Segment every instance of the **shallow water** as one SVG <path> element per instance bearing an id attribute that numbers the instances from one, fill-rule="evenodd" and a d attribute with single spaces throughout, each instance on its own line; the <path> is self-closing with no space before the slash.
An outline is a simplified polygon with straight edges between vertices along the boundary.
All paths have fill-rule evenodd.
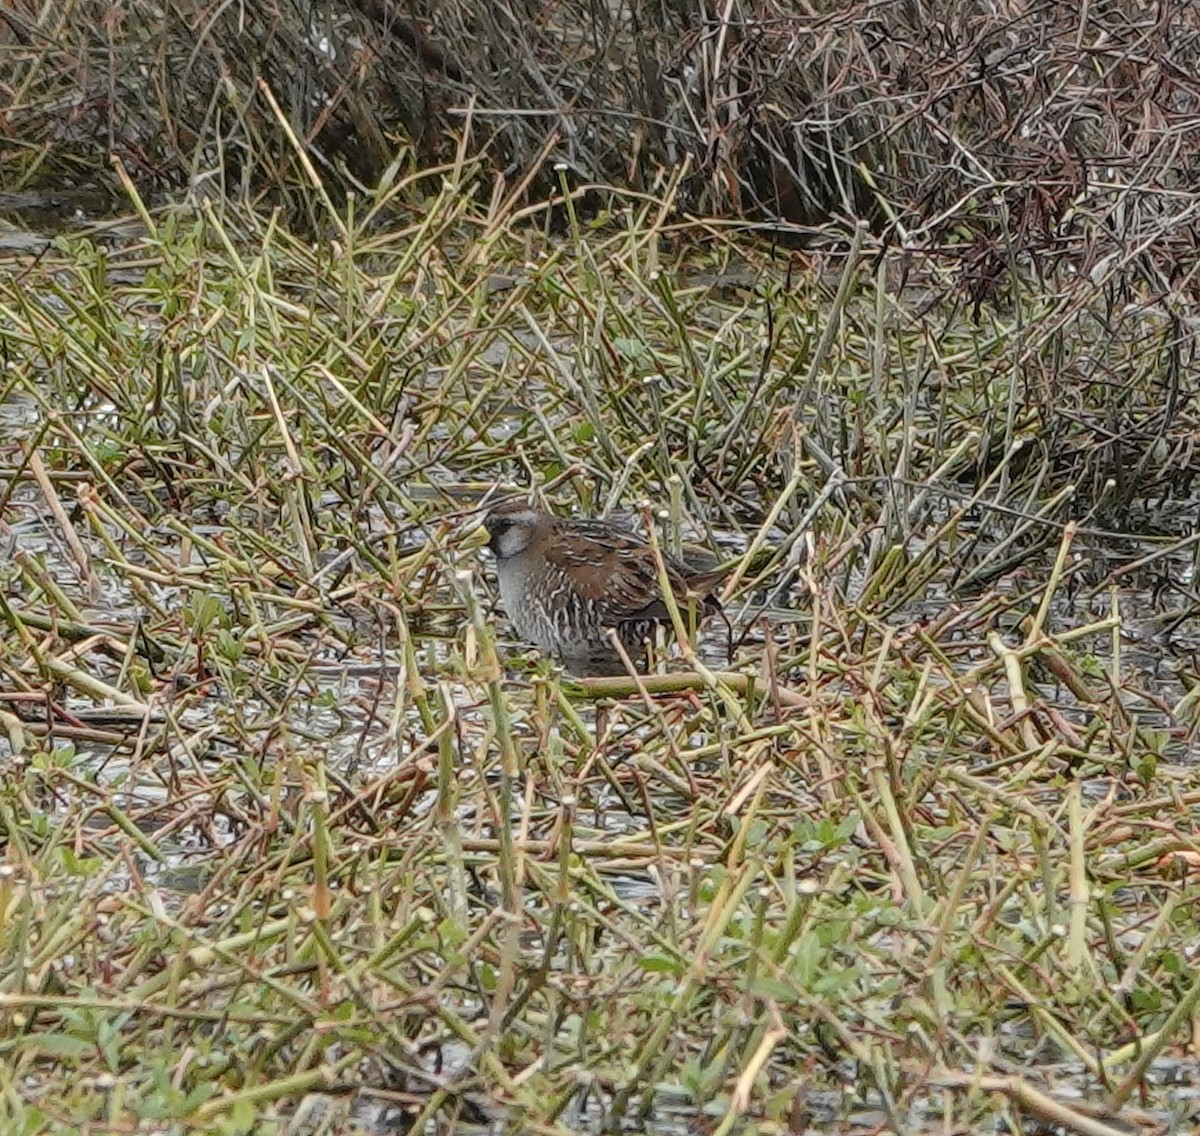
<path id="1" fill-rule="evenodd" d="M 392 626 L 329 601 L 325 624 L 358 639 L 355 648 L 309 639 L 303 668 L 255 666 L 262 693 L 232 695 L 218 676 L 174 718 L 173 696 L 188 692 L 168 671 L 154 674 L 152 728 L 167 730 L 166 744 L 149 760 L 130 757 L 130 746 L 78 738 L 74 757 L 65 757 L 66 733 L 59 742 L 62 759 L 81 785 L 79 799 L 62 795 L 44 805 L 51 820 L 64 823 L 102 797 L 119 807 L 164 855 L 160 862 L 134 851 L 128 863 L 114 858 L 105 886 L 116 892 L 132 886 L 132 870 L 159 889 L 165 912 L 175 911 L 210 880 L 215 850 L 236 845 L 245 825 L 234 808 L 218 807 L 228 788 L 207 788 L 208 779 L 242 762 L 271 761 L 274 750 L 254 744 L 282 726 L 355 788 L 420 758 L 425 725 L 400 691 L 405 662 Z M 1195 545 L 1182 547 L 1107 586 L 1111 573 L 1197 531 L 1200 501 L 1192 499 L 1128 510 L 1106 530 L 1085 528 L 1074 544 L 1070 576 L 1050 606 L 1050 629 L 1063 629 L 1107 617 L 1114 595 L 1121 608 L 1120 660 L 1114 660 L 1111 637 L 1101 634 L 1088 644 L 1099 670 L 1120 672 L 1124 704 L 1140 725 L 1167 732 L 1163 756 L 1174 763 L 1195 764 L 1198 743 L 1171 713 L 1199 672 Z M 0 536 L 0 566 L 11 601 L 19 608 L 30 591 L 12 558 L 29 555 L 80 605 L 82 619 L 96 627 L 133 625 L 145 610 L 131 576 L 108 570 L 103 542 L 84 539 L 101 581 L 100 594 L 87 599 L 61 529 L 32 480 L 10 484 L 24 457 L 19 446 L 36 435 L 41 415 L 35 399 L 16 393 L 0 406 L 0 491 L 11 491 Z M 842 1090 L 812 1090 L 796 1108 L 794 1132 L 875 1133 L 897 1122 L 908 1132 L 939 1131 L 941 1102 L 921 1095 L 899 1110 L 862 1085 L 858 1069 L 842 1067 Z M 1053 548 L 1004 577 L 970 588 L 941 576 L 926 592 L 886 618 L 898 629 L 939 617 L 948 604 L 972 605 L 986 586 L 1005 598 L 1029 592 L 1053 561 Z M 440 678 L 455 709 L 461 755 L 486 732 L 486 715 L 477 693 L 453 681 L 447 661 L 460 644 L 420 633 L 417 644 L 418 669 L 431 683 Z M 690 872 L 680 867 L 677 880 L 626 863 L 603 869 L 614 896 L 647 919 L 660 917 L 671 902 L 685 903 Z M 770 600 L 771 624 L 784 649 L 803 658 L 811 621 L 808 597 L 798 584 L 780 596 L 768 591 L 730 609 L 736 624 Z M 643 833 L 647 825 L 613 787 L 599 788 L 578 812 L 576 838 L 602 840 Z M 492 820 L 476 791 L 496 773 L 465 760 L 456 772 L 462 791 L 456 818 L 462 831 L 481 840 L 491 835 Z M 661 1086 L 651 1115 L 637 1130 L 675 1136 L 714 1122 L 696 1113 L 674 1086 Z M 405 1131 L 407 1112 L 383 1090 L 336 1102 L 374 1132 Z M 1194 1062 L 1162 1057 L 1150 1074 L 1171 1086 L 1182 1115 L 1194 1116 L 1200 1075 Z M 582 1090 L 563 1118 L 577 1132 L 599 1132 L 607 1108 L 604 1094 Z M 983 513 L 960 531 L 980 535 L 975 562 L 1006 535 L 1006 519 Z M 1089 714 L 1067 690 L 1042 676 L 1038 691 L 1071 722 L 1084 722 Z M 137 728 L 95 721 L 92 698 L 65 693 L 60 708 L 85 724 L 133 735 Z M 1055 1059 L 1038 1067 L 1062 1094 L 1086 1082 L 1082 1068 Z M 193 599 L 186 588 L 150 581 L 140 584 L 164 610 L 177 613 Z M 637 761 L 639 731 L 651 728 L 631 714 L 615 744 L 614 763 Z M 240 529 L 220 504 L 192 532 L 215 539 L 236 538 Z M 155 549 L 171 564 L 184 559 L 182 539 L 166 524 L 151 530 Z M 92 476 L 83 464 L 54 474 L 55 487 L 69 509 L 77 487 Z M 467 1070 L 467 1052 L 445 1044 L 435 1056 L 439 1078 Z M 1039 1043 L 1020 1028 L 999 1027 L 1004 1049 L 1018 1060 Z M 182 778 L 206 822 L 164 828 L 180 815 L 178 788 Z M 700 646 L 709 665 L 726 665 L 724 630 L 711 626 Z M 435 581 L 430 591 L 445 604 L 446 626 L 456 635 L 462 621 L 456 597 Z M 433 782 L 408 805 L 409 821 L 425 820 L 437 804 Z M 992 657 L 983 639 L 967 642 L 955 659 L 966 669 Z M 84 831 L 102 846 L 117 834 L 107 816 L 96 811 Z M 944 504 L 914 524 L 913 555 L 950 506 Z M 670 817 L 678 799 L 669 783 L 649 779 L 657 808 Z M 505 1131 L 507 1117 L 491 1117 L 480 1100 L 476 1129 L 460 1121 L 457 1131 Z M 211 588 L 224 616 L 237 612 L 226 582 L 214 578 Z M 854 608 L 864 579 L 850 572 L 838 610 Z M 354 562 L 349 576 L 383 592 L 372 570 Z M 997 621 L 1010 646 L 1020 642 L 1015 615 Z M 752 657 L 762 650 L 762 633 L 750 627 L 742 651 Z M 517 722 L 519 740 L 533 748 L 538 723 Z M 1186 1124 L 1157 1111 L 1150 1118 L 1171 1130 L 1192 1131 Z M 545 832 L 551 807 L 538 801 L 535 829 Z M 328 1098 L 313 1096 L 308 1106 L 319 1125 Z M 112 418 L 112 407 L 92 406 L 92 422 Z M 745 543 L 740 533 L 717 536 L 728 549 Z M 105 657 L 101 675 L 116 675 L 121 661 Z M 989 688 L 998 703 L 1008 696 L 1002 681 Z M 373 512 L 369 523 L 386 531 L 388 518 Z M 495 887 L 486 879 L 478 883 L 488 902 Z M 190 679 L 191 659 L 184 654 L 181 681 Z M 11 761 L 6 739 L 0 737 L 0 760 Z M 1097 782 L 1084 789 L 1099 796 L 1110 788 Z M 504 349 L 497 343 L 486 357 L 498 361 Z M 297 1135 L 306 1119 L 303 1107 L 295 1119 Z M 130 565 L 149 559 L 131 549 Z M 529 704 L 523 688 L 513 703 Z M 270 698 L 284 699 L 282 715 Z M 336 498 L 320 505 L 336 511 Z"/>

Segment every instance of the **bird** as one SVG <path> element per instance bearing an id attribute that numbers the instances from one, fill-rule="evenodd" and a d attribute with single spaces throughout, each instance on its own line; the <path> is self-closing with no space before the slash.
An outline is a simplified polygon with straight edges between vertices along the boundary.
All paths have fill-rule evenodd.
<path id="1" fill-rule="evenodd" d="M 580 677 L 626 674 L 628 669 L 607 633 L 613 629 L 635 666 L 644 664 L 647 643 L 659 627 L 671 628 L 670 614 L 661 589 L 656 558 L 650 545 L 608 521 L 560 517 L 517 499 L 497 503 L 486 515 L 482 526 L 495 561 L 502 606 L 517 633 Z M 714 593 L 728 568 L 697 569 L 663 552 L 663 561 L 673 596 L 684 617 L 693 601 L 703 617 L 720 611 L 720 604 Z"/>

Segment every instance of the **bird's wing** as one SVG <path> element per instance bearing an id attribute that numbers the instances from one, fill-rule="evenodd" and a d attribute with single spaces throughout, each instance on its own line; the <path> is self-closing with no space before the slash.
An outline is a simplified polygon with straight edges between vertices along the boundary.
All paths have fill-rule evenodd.
<path id="1" fill-rule="evenodd" d="M 569 570 L 581 598 L 597 607 L 603 624 L 610 625 L 637 620 L 667 620 L 669 615 L 660 590 L 656 561 L 650 547 L 605 525 L 594 528 L 578 523 L 572 528 L 571 539 L 557 543 L 550 557 Z M 685 568 L 669 556 L 664 556 L 667 575 L 678 604 L 686 605 L 689 587 Z M 719 580 L 706 575 L 693 582 L 691 590 L 705 598 Z"/>

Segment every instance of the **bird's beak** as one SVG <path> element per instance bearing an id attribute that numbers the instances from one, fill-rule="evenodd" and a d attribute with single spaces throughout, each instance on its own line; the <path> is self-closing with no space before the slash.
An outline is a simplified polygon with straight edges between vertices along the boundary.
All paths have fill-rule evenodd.
<path id="1" fill-rule="evenodd" d="M 480 521 L 465 531 L 459 547 L 464 551 L 472 551 L 485 547 L 489 542 L 491 538 L 490 534 L 483 523 Z"/>

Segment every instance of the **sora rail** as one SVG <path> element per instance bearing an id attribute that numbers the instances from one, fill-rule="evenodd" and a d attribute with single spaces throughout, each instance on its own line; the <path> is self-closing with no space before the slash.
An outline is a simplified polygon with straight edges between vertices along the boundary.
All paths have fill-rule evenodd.
<path id="1" fill-rule="evenodd" d="M 494 505 L 483 522 L 496 563 L 502 606 L 518 634 L 580 676 L 625 674 L 627 670 L 607 634 L 613 628 L 634 664 L 644 665 L 646 644 L 660 626 L 670 628 L 670 615 L 661 590 L 655 557 L 649 545 L 606 521 L 560 518 L 517 499 Z M 704 616 L 721 610 L 713 593 L 727 569 L 699 571 L 664 553 L 665 571 L 677 604 L 685 613 L 691 598 Z"/>

